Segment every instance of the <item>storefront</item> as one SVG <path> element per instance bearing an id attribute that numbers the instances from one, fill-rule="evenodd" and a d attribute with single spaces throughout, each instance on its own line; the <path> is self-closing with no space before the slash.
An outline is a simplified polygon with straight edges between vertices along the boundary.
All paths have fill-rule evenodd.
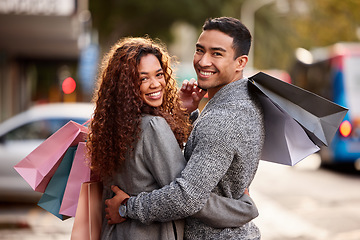
<path id="1" fill-rule="evenodd" d="M 61 90 L 61 82 L 68 77 L 72 77 L 77 80 L 77 68 L 82 51 L 91 44 L 91 15 L 88 9 L 88 0 L 1 0 L 0 5 L 0 122 L 17 113 L 23 111 L 32 105 L 43 102 L 76 101 L 81 98 L 80 94 L 75 92 L 65 96 Z"/>

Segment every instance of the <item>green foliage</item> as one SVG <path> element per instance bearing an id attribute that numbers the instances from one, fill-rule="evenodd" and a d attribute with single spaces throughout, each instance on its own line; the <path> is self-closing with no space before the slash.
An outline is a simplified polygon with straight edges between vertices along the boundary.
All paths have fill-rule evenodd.
<path id="1" fill-rule="evenodd" d="M 111 44 L 118 39 L 125 36 L 141 36 L 148 35 L 154 38 L 159 38 L 163 41 L 169 43 L 172 39 L 169 29 L 175 21 L 184 21 L 200 28 L 206 18 L 211 17 L 216 17 L 221 15 L 221 0 L 177 0 L 175 1 L 169 0 L 110 0 L 105 2 L 96 0 L 89 0 L 89 7 L 93 17 L 93 25 L 99 32 L 101 45 L 106 45 Z"/>
<path id="2" fill-rule="evenodd" d="M 309 49 L 319 46 L 326 46 L 341 41 L 358 41 L 356 31 L 360 24 L 360 5 L 357 0 L 281 0 L 288 3 L 289 11 L 280 12 L 276 5 L 276 1 L 263 6 L 255 13 L 255 30 L 253 47 L 255 51 L 254 66 L 260 69 L 275 68 L 288 69 L 292 63 L 294 50 L 300 46 Z M 240 18 L 241 5 L 245 1 L 255 1 L 253 0 L 111 0 L 105 1 L 89 0 L 89 6 L 93 19 L 93 25 L 99 32 L 101 45 L 106 48 L 121 37 L 128 36 L 141 36 L 148 35 L 153 38 L 159 38 L 167 44 L 173 41 L 170 29 L 175 22 L 182 21 L 192 24 L 200 31 L 202 25 L 205 19 L 210 17 L 227 16 Z"/>
<path id="3" fill-rule="evenodd" d="M 326 46 L 341 41 L 358 41 L 356 34 L 356 28 L 360 26 L 360 17 L 359 13 L 360 9 L 360 5 L 357 0 L 345 0 L 341 1 L 333 0 L 318 0 L 316 1 L 308 1 L 309 7 L 310 7 L 309 14 L 300 18 L 296 18 L 292 19 L 293 25 L 296 30 L 298 38 L 297 44 L 302 47 L 309 48 L 320 46 Z"/>
<path id="4" fill-rule="evenodd" d="M 275 68 L 282 69 L 286 69 L 287 64 L 291 61 L 291 55 L 293 51 L 293 48 L 291 44 L 291 38 L 294 34 L 292 27 L 286 20 L 286 15 L 279 14 L 273 5 L 272 5 L 262 7 L 256 14 L 255 27 L 255 33 L 253 33 L 254 41 L 253 39 L 254 59 L 254 66 L 259 69 L 270 69 Z"/>

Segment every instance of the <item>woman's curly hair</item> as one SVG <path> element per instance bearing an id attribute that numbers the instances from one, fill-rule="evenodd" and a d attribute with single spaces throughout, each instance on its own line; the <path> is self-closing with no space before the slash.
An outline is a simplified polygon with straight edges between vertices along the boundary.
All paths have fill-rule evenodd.
<path id="1" fill-rule="evenodd" d="M 96 104 L 94 115 L 89 127 L 89 135 L 87 143 L 92 171 L 103 180 L 111 178 L 121 165 L 130 152 L 134 150 L 135 143 L 139 139 L 141 119 L 143 113 L 147 113 L 164 117 L 170 126 L 181 148 L 182 148 L 187 139 L 191 129 L 188 117 L 184 110 L 180 108 L 180 101 L 178 97 L 178 90 L 171 67 L 171 58 L 161 43 L 148 38 L 125 38 L 117 42 L 104 57 L 100 70 L 98 80 L 98 88 L 94 96 L 94 100 Z M 156 55 L 164 72 L 166 86 L 162 105 L 157 108 L 153 108 L 145 104 L 142 99 L 140 93 L 140 87 L 141 83 L 138 68 L 141 57 L 150 54 Z"/>

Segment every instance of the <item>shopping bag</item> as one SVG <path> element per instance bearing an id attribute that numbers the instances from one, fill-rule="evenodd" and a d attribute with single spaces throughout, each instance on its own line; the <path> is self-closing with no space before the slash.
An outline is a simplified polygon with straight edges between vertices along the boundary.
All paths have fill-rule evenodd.
<path id="1" fill-rule="evenodd" d="M 328 146 L 340 125 L 348 110 L 345 108 L 315 94 L 291 84 L 285 82 L 261 72 L 260 72 L 249 78 L 249 83 L 257 89 L 255 92 L 260 96 L 260 100 L 263 105 L 265 117 L 265 141 L 262 156 L 262 160 L 270 161 L 283 164 L 292 165 L 309 155 L 319 150 L 319 146 Z"/>
<path id="2" fill-rule="evenodd" d="M 59 213 L 63 197 L 64 192 L 66 187 L 70 171 L 72 167 L 74 157 L 77 147 L 69 147 L 64 156 L 60 164 L 50 181 L 38 203 L 38 207 L 39 206 L 51 213 L 62 220 L 69 218 L 69 216 L 66 216 Z"/>
<path id="3" fill-rule="evenodd" d="M 77 147 L 73 162 L 68 179 L 62 201 L 59 213 L 63 215 L 75 217 L 76 210 L 78 202 L 81 187 L 82 183 L 90 181 L 90 174 L 89 161 L 86 154 L 87 152 L 86 142 L 80 142 Z"/>
<path id="4" fill-rule="evenodd" d="M 84 141 L 87 135 L 88 129 L 84 126 L 70 120 L 69 122 L 52 135 L 41 144 L 22 160 L 14 166 L 15 170 L 22 176 L 35 191 L 44 192 L 52 176 L 55 172 L 60 163 L 63 156 L 67 149 L 71 146 L 76 146 L 80 141 Z"/>
<path id="5" fill-rule="evenodd" d="M 283 112 L 272 103 L 271 100 L 264 95 L 259 94 L 259 99 L 263 107 L 265 118 L 265 141 L 263 146 L 261 159 L 272 162 L 293 166 L 306 157 L 318 151 L 320 148 L 314 144 L 300 125 L 292 118 L 287 113 Z"/>
<path id="6" fill-rule="evenodd" d="M 100 239 L 101 228 L 102 222 L 102 190 L 103 186 L 102 183 L 97 181 L 98 182 L 86 182 L 81 185 L 81 188 L 75 217 L 71 235 L 71 240 L 96 240 Z"/>

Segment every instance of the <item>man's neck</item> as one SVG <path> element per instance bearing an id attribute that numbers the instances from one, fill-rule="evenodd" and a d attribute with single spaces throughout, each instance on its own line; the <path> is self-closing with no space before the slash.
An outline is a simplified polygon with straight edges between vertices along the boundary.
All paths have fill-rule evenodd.
<path id="1" fill-rule="evenodd" d="M 208 89 L 208 97 L 209 101 L 212 97 L 214 97 L 217 92 L 222 88 L 227 85 L 238 80 L 243 79 L 243 74 L 239 75 L 238 77 L 226 84 L 219 86 L 215 88 Z"/>

